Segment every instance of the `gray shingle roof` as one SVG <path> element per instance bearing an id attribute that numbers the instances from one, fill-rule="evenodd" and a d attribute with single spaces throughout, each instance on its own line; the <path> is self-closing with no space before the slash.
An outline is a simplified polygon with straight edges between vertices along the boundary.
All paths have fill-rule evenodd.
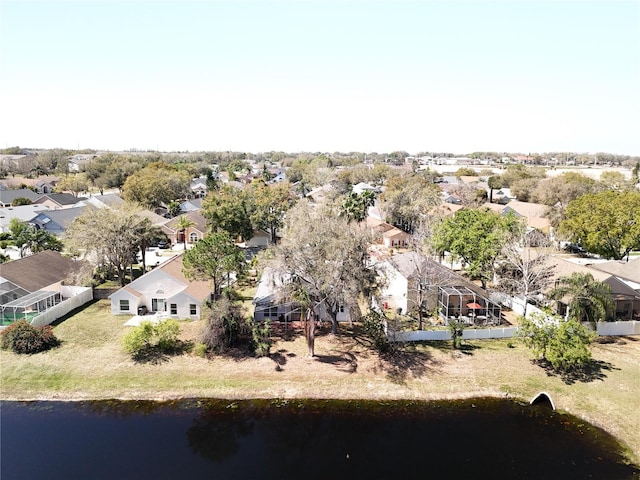
<path id="1" fill-rule="evenodd" d="M 78 264 L 70 258 L 64 257 L 58 252 L 48 250 L 20 259 L 11 261 L 1 265 L 0 270 L 0 276 L 14 284 L 30 292 L 39 290 L 61 281 L 65 280 L 78 268 Z"/>

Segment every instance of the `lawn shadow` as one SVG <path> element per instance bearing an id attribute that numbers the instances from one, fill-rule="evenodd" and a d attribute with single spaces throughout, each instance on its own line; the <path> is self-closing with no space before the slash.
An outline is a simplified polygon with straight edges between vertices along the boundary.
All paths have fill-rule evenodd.
<path id="1" fill-rule="evenodd" d="M 131 357 L 136 363 L 157 365 L 168 362 L 173 356 L 181 355 L 189 352 L 193 349 L 194 343 L 191 341 L 186 341 L 178 340 L 172 348 L 161 348 L 156 345 L 151 345 L 144 348 Z"/>
<path id="2" fill-rule="evenodd" d="M 602 381 L 607 378 L 606 371 L 621 370 L 610 363 L 593 359 L 583 366 L 572 370 L 558 370 L 554 369 L 550 362 L 544 359 L 539 359 L 531 361 L 543 369 L 548 376 L 553 377 L 558 376 L 566 385 L 571 385 L 577 382 L 585 383 L 589 383 L 597 380 Z"/>
<path id="3" fill-rule="evenodd" d="M 461 344 L 459 348 L 458 349 L 459 351 L 466 355 L 473 355 L 473 351 L 477 349 L 482 348 L 480 346 L 468 343 L 464 342 L 466 343 Z"/>
<path id="4" fill-rule="evenodd" d="M 269 357 L 275 364 L 275 371 L 279 372 L 284 370 L 284 366 L 287 362 L 288 358 L 295 358 L 296 354 L 292 352 L 287 353 L 287 349 L 281 349 L 271 354 L 270 353 Z"/>
<path id="5" fill-rule="evenodd" d="M 354 373 L 357 371 L 358 365 L 357 357 L 352 353 L 348 351 L 338 351 L 336 355 L 317 355 L 314 357 L 318 362 L 329 364 L 336 366 L 338 370 L 348 373 Z"/>
<path id="6" fill-rule="evenodd" d="M 441 362 L 435 360 L 429 352 L 418 348 L 416 344 L 405 344 L 398 345 L 389 352 L 380 356 L 381 361 L 380 365 L 389 380 L 398 385 L 405 385 L 409 377 L 420 378 L 428 373 L 433 372 L 441 365 Z"/>

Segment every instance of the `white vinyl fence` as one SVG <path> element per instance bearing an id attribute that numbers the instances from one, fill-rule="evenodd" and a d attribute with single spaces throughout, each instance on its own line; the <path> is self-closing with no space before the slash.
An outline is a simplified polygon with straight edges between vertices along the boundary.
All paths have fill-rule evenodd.
<path id="1" fill-rule="evenodd" d="M 390 332 L 388 336 L 390 341 L 406 342 L 417 341 L 446 340 L 451 340 L 451 335 L 449 330 L 422 330 L 420 331 L 412 331 Z M 518 327 L 506 327 L 504 328 L 470 329 L 463 330 L 463 339 L 469 340 L 474 339 L 485 339 L 508 338 L 514 337 Z"/>
<path id="2" fill-rule="evenodd" d="M 597 332 L 599 336 L 613 336 L 636 335 L 640 335 L 640 321 L 617 321 L 615 322 L 601 322 L 597 324 Z"/>
<path id="3" fill-rule="evenodd" d="M 65 300 L 34 317 L 30 324 L 34 326 L 41 326 L 48 325 L 67 314 L 73 310 L 85 304 L 93 299 L 93 292 L 90 287 L 68 286 L 61 286 L 61 292 L 62 296 Z"/>
<path id="4" fill-rule="evenodd" d="M 419 331 L 388 331 L 388 337 L 390 341 L 405 342 L 420 341 L 451 340 L 451 335 L 449 330 L 423 330 Z M 597 332 L 599 336 L 613 336 L 640 335 L 640 321 L 620 321 L 618 322 L 602 322 L 597 324 Z M 463 339 L 467 340 L 478 339 L 486 339 L 509 338 L 515 337 L 518 327 L 504 327 L 506 328 L 467 329 L 463 330 Z"/>

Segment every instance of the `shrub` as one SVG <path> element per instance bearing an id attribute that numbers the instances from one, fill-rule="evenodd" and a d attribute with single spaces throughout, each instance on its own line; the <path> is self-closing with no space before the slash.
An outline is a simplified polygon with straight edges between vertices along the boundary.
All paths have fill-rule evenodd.
<path id="1" fill-rule="evenodd" d="M 206 344 L 202 343 L 197 343 L 194 348 L 194 354 L 200 357 L 205 358 L 207 354 L 208 350 L 208 348 Z"/>
<path id="2" fill-rule="evenodd" d="M 206 323 L 200 339 L 201 343 L 205 344 L 209 351 L 221 353 L 242 343 L 248 343 L 251 338 L 251 332 L 242 316 L 242 312 L 240 306 L 233 303 L 229 298 L 223 297 L 211 304 L 206 313 L 203 315 L 206 319 Z"/>
<path id="3" fill-rule="evenodd" d="M 449 328 L 451 335 L 453 343 L 453 349 L 459 349 L 461 346 L 464 328 L 465 328 L 465 324 L 463 322 L 455 320 L 449 320 Z"/>
<path id="4" fill-rule="evenodd" d="M 253 340 L 252 345 L 254 352 L 257 357 L 264 357 L 270 354 L 271 341 L 270 336 L 270 323 L 268 319 L 263 322 L 254 324 L 252 330 L 252 338 Z"/>
<path id="5" fill-rule="evenodd" d="M 141 322 L 140 326 L 136 327 L 126 334 L 123 339 L 124 350 L 134 357 L 139 357 L 144 355 L 153 351 L 165 353 L 170 353 L 177 350 L 179 341 L 180 327 L 178 321 L 174 319 L 169 319 L 154 325 L 148 321 Z"/>
<path id="6" fill-rule="evenodd" d="M 12 351 L 19 354 L 32 354 L 47 350 L 59 345 L 59 341 L 54 334 L 51 326 L 35 327 L 29 324 L 26 320 L 22 319 L 13 323 L 2 332 L 0 342 L 1 348 Z"/>
<path id="7" fill-rule="evenodd" d="M 180 332 L 180 327 L 178 321 L 174 319 L 168 319 L 156 325 L 155 324 L 154 333 L 157 338 L 157 347 L 164 352 L 171 352 L 176 349 Z"/>
<path id="8" fill-rule="evenodd" d="M 126 352 L 134 356 L 139 354 L 150 347 L 153 336 L 154 326 L 148 321 L 143 321 L 139 326 L 135 327 L 124 336 L 123 341 L 123 345 Z"/>
<path id="9" fill-rule="evenodd" d="M 589 346 L 598 335 L 574 319 L 565 320 L 557 316 L 547 316 L 532 314 L 530 318 L 521 318 L 518 333 L 524 344 L 532 350 L 534 354 L 550 363 L 555 371 L 568 372 L 586 366 L 591 360 L 591 354 Z"/>
<path id="10" fill-rule="evenodd" d="M 375 349 L 381 353 L 388 353 L 391 349 L 391 345 L 385 332 L 383 315 L 375 311 L 371 311 L 363 317 L 363 324 L 365 332 L 372 342 Z"/>

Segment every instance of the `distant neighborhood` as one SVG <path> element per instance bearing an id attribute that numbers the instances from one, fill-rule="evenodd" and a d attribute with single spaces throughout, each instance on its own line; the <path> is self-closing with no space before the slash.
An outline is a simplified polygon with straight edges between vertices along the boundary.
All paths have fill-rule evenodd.
<path id="1" fill-rule="evenodd" d="M 200 320 L 209 306 L 242 283 L 253 289 L 250 316 L 256 322 L 300 323 L 310 316 L 329 325 L 359 321 L 372 310 L 384 315 L 387 334 L 445 330 L 453 322 L 471 330 L 517 328 L 520 317 L 534 314 L 575 315 L 583 322 L 628 322 L 622 332 L 639 334 L 640 310 L 640 158 L 614 155 L 476 153 L 463 156 L 431 152 L 375 154 L 351 153 L 199 153 L 38 151 L 18 148 L 0 156 L 0 268 L 2 327 L 24 318 L 37 326 L 50 323 L 93 298 L 110 299 L 112 315 L 123 315 L 123 321 L 167 318 Z M 602 306 L 578 304 L 570 289 L 561 290 L 570 278 L 604 285 L 609 299 Z"/>

